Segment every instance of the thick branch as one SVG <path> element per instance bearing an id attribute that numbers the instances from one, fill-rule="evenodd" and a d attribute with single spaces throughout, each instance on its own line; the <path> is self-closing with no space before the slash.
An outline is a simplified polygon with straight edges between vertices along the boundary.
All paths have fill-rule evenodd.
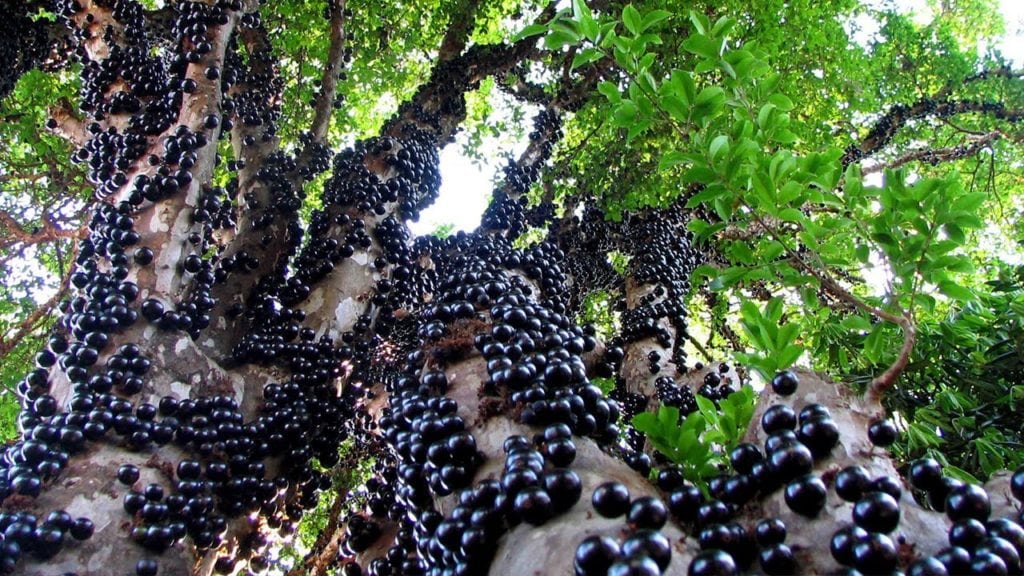
<path id="1" fill-rule="evenodd" d="M 56 134 L 63 137 L 77 147 L 83 147 L 89 139 L 90 136 L 85 127 L 85 122 L 76 115 L 73 110 L 70 103 L 65 100 L 61 100 L 57 105 L 49 109 L 49 116 L 51 121 L 47 123 L 48 128 Z"/>
<path id="2" fill-rule="evenodd" d="M 469 36 L 474 26 L 479 0 L 462 0 L 452 15 L 448 27 L 438 52 L 438 57 L 440 61 L 450 60 L 462 53 L 467 44 Z"/>
<path id="3" fill-rule="evenodd" d="M 7 250 L 65 239 L 78 239 L 83 238 L 87 231 L 85 227 L 81 227 L 74 229 L 67 229 L 61 228 L 47 215 L 42 216 L 42 226 L 36 229 L 28 229 L 20 223 L 6 211 L 0 210 L 0 250 Z"/>
<path id="4" fill-rule="evenodd" d="M 297 219 L 297 190 L 281 169 L 263 170 L 271 161 L 282 160 L 279 138 L 264 137 L 280 99 L 283 83 L 275 63 L 267 29 L 261 25 L 240 30 L 239 38 L 248 55 L 249 66 L 240 81 L 233 86 L 229 93 L 236 103 L 235 123 L 231 131 L 232 150 L 238 166 L 238 188 L 235 198 L 238 216 L 234 232 L 223 240 L 226 245 L 221 255 L 221 266 L 233 259 L 241 259 L 240 265 L 234 267 L 225 280 L 215 285 L 211 292 L 216 304 L 211 314 L 219 320 L 210 327 L 201 343 L 214 356 L 222 359 L 238 339 L 246 324 L 245 318 L 227 312 L 244 304 L 251 296 L 259 280 L 283 273 L 284 263 L 291 253 L 294 240 L 292 226 Z M 312 147 L 307 145 L 307 152 L 312 153 Z M 328 122 L 324 119 L 324 132 Z"/>

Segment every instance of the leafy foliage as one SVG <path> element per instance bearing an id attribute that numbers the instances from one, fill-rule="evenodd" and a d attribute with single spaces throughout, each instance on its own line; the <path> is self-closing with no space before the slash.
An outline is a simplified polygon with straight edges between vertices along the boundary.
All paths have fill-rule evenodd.
<path id="1" fill-rule="evenodd" d="M 736 357 L 766 377 L 798 360 L 806 348 L 814 365 L 857 378 L 871 379 L 866 367 L 884 379 L 869 386 L 889 386 L 909 362 L 909 373 L 928 360 L 912 354 L 914 339 L 951 341 L 950 324 L 941 335 L 932 328 L 944 316 L 971 309 L 986 291 L 976 264 L 995 255 L 978 248 L 982 235 L 994 225 L 983 216 L 992 199 L 1014 197 L 1020 186 L 980 190 L 957 169 L 959 159 L 971 156 L 966 147 L 928 152 L 914 138 L 958 137 L 945 129 L 978 135 L 1016 129 L 1012 124 L 984 115 L 1000 105 L 972 103 L 989 76 L 976 74 L 977 67 L 1007 70 L 997 55 L 974 60 L 962 46 L 978 40 L 942 21 L 919 27 L 900 14 L 878 13 L 880 39 L 868 53 L 853 54 L 848 63 L 866 67 L 883 92 L 869 100 L 876 109 L 864 117 L 832 110 L 851 119 L 876 118 L 875 128 L 846 147 L 820 145 L 807 137 L 823 129 L 808 103 L 785 94 L 788 77 L 771 70 L 777 54 L 763 49 L 757 41 L 730 38 L 737 23 L 726 14 L 713 21 L 697 9 L 686 14 L 633 3 L 616 15 L 594 13 L 577 1 L 546 26 L 529 27 L 523 34 L 541 34 L 547 49 L 575 49 L 574 70 L 607 60 L 623 73 L 619 81 L 606 80 L 597 87 L 605 99 L 596 135 L 607 125 L 632 150 L 659 150 L 654 154 L 631 155 L 632 166 L 612 178 L 630 192 L 603 192 L 605 212 L 613 219 L 645 205 L 666 205 L 684 192 L 688 207 L 708 215 L 689 224 L 696 240 L 714 249 L 721 259 L 699 268 L 693 276 L 707 278 L 706 290 L 723 293 L 725 302 L 740 302 L 737 320 L 749 350 L 736 350 Z M 964 468 L 986 475 L 1007 461 L 1003 454 L 1014 447 L 1003 431 L 990 431 L 987 437 L 977 437 Z M 685 58 L 663 58 L 668 38 L 658 30 L 685 17 L 691 29 L 676 47 Z M 976 110 L 974 132 L 966 132 L 955 123 L 907 123 L 901 118 L 957 115 Z M 660 437 L 661 451 L 677 449 L 678 429 L 660 430 L 652 416 L 639 415 L 639 427 Z M 937 407 L 934 387 L 900 408 L 907 417 Z M 906 86 L 893 46 L 906 46 L 917 86 Z M 907 424 L 921 445 L 950 447 L 940 433 L 925 441 L 920 421 Z M 877 109 L 901 98 L 914 105 L 896 104 L 884 120 Z M 877 153 L 880 159 L 864 168 L 858 155 Z M 942 390 L 962 390 L 966 383 L 942 383 Z M 1013 398 L 1013 388 L 1002 387 L 1001 400 Z M 864 273 L 874 277 L 871 289 L 858 278 Z M 865 178 L 864 170 L 884 174 L 880 180 Z M 763 314 L 750 298 L 768 301 Z M 953 164 L 942 171 L 931 169 L 946 159 Z M 949 403 L 938 413 L 956 418 Z M 992 146 L 993 166 L 1003 143 Z M 590 178 L 592 189 L 608 189 Z M 588 175 L 575 174 L 574 184 Z M 826 345 L 839 339 L 845 346 Z"/>
<path id="2" fill-rule="evenodd" d="M 660 406 L 657 413 L 645 412 L 635 415 L 632 421 L 634 428 L 644 434 L 659 453 L 680 466 L 686 479 L 702 484 L 712 476 L 718 474 L 721 466 L 728 464 L 728 452 L 739 443 L 746 431 L 754 411 L 754 404 L 757 396 L 752 387 L 745 386 L 719 402 L 717 408 L 714 402 L 700 395 L 696 396 L 698 410 L 681 419 L 678 407 Z"/>
<path id="3" fill-rule="evenodd" d="M 800 328 L 799 324 L 791 323 L 780 324 L 783 314 L 782 299 L 774 298 L 767 303 L 763 314 L 752 301 L 746 301 L 740 306 L 741 324 L 748 338 L 760 353 L 746 354 L 737 354 L 738 359 L 758 371 L 766 381 L 778 372 L 792 366 L 804 351 L 803 347 L 794 343 Z"/>

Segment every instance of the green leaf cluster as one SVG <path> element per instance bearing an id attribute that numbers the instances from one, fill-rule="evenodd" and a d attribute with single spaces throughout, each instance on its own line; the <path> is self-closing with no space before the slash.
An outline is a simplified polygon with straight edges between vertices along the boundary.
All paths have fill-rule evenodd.
<path id="1" fill-rule="evenodd" d="M 657 451 L 671 461 L 679 466 L 688 480 L 702 485 L 711 477 L 719 473 L 720 467 L 728 463 L 728 452 L 740 442 L 746 431 L 753 413 L 756 394 L 751 387 L 745 386 L 720 401 L 717 407 L 713 401 L 699 395 L 695 398 L 699 409 L 682 418 L 678 407 L 660 406 L 657 413 L 645 412 L 635 415 L 632 420 L 633 428 L 643 433 Z"/>
<path id="2" fill-rule="evenodd" d="M 737 359 L 756 370 L 765 380 L 769 380 L 775 374 L 792 366 L 805 351 L 804 347 L 796 343 L 800 330 L 800 324 L 783 321 L 783 302 L 781 298 L 772 298 L 761 311 L 753 301 L 748 300 L 743 302 L 740 308 L 740 323 L 749 341 L 754 345 L 756 352 L 748 354 L 744 353 L 737 354 Z"/>

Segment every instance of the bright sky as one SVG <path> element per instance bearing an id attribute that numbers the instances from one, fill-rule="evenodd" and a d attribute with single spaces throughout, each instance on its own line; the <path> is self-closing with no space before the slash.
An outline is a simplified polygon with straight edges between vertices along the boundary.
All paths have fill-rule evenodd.
<path id="1" fill-rule="evenodd" d="M 441 171 L 443 179 L 438 200 L 428 209 L 423 212 L 419 221 L 410 225 L 414 234 L 428 234 L 445 224 L 454 224 L 456 230 L 472 230 L 477 227 L 482 212 L 493 188 L 492 177 L 504 166 L 504 154 L 509 151 L 493 142 L 484 143 L 486 158 L 502 157 L 482 168 L 475 165 L 461 153 L 462 140 L 455 144 L 447 146 L 441 153 Z M 1006 35 L 998 46 L 1004 55 L 1012 59 L 1017 67 L 1024 67 L 1024 0 L 1000 0 L 1001 9 L 1006 25 Z M 926 22 L 932 17 L 926 0 L 897 0 L 896 4 L 904 11 L 917 14 L 920 22 Z M 870 22 L 858 21 L 866 38 L 874 32 Z M 517 157 L 526 144 L 525 139 L 515 144 L 512 156 Z M 528 116 L 523 122 L 533 122 Z"/>

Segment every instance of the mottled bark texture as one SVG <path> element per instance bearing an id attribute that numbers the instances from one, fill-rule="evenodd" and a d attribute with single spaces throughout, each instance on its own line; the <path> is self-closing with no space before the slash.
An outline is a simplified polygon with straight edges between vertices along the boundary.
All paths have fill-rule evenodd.
<path id="1" fill-rule="evenodd" d="M 412 573 L 572 574 L 576 545 L 594 534 L 623 540 L 644 520 L 597 515 L 589 499 L 597 485 L 620 481 L 635 499 L 667 496 L 646 477 L 650 461 L 640 445 L 627 448 L 619 436 L 633 412 L 604 396 L 590 378 L 620 376 L 619 393 L 664 402 L 662 389 L 694 391 L 706 376 L 687 370 L 684 352 L 690 273 L 701 258 L 684 234 L 689 213 L 677 206 L 630 217 L 617 234 L 631 260 L 625 279 L 607 282 L 625 291 L 622 341 L 608 346 L 574 321 L 580 302 L 592 287 L 586 268 L 607 247 L 592 219 L 555 221 L 551 198 L 533 208 L 525 200 L 561 134 L 561 118 L 586 100 L 600 71 L 586 68 L 548 100 L 527 89 L 542 103 L 526 153 L 509 166 L 478 231 L 445 239 L 411 237 L 404 223 L 435 199 L 439 186 L 438 155 L 466 118 L 465 93 L 540 56 L 533 39 L 499 46 L 468 43 L 475 0 L 457 9 L 431 76 L 376 136 L 335 154 L 327 146 L 337 78 L 344 61 L 345 2 L 331 1 L 325 14 L 331 41 L 308 141 L 294 157 L 285 152 L 275 132 L 283 81 L 268 32 L 253 1 L 178 2 L 153 15 L 126 1 L 63 0 L 58 9 L 80 50 L 87 135 L 69 125 L 82 147 L 74 160 L 87 163 L 98 201 L 70 283 L 77 289 L 36 369 L 22 383 L 24 439 L 6 449 L 1 463 L 7 539 L 24 545 L 16 570 L 28 574 L 149 574 L 156 559 L 160 574 L 256 573 L 273 562 L 274 550 L 328 487 L 340 444 L 350 440 L 358 457 L 374 457 L 373 480 L 347 506 L 333 505 L 329 529 L 307 560 L 315 575 L 358 561 L 367 574 Z M 814 468 L 827 479 L 838 468 L 857 462 L 874 475 L 899 477 L 886 455 L 867 444 L 863 434 L 879 408 L 812 374 L 802 374 L 798 395 L 781 400 L 797 407 L 817 401 L 829 408 L 841 434 L 840 444 Z M 836 569 L 827 550 L 831 532 L 849 521 L 849 508 L 829 489 L 827 507 L 813 519 L 794 517 L 777 490 L 760 495 L 735 512 L 747 528 L 765 515 L 783 518 L 804 574 Z M 901 566 L 942 546 L 946 524 L 942 515 L 917 507 L 903 491 Z M 699 527 L 672 519 L 660 529 L 672 550 L 665 574 L 684 574 L 698 551 Z M 304 230 L 299 215 L 305 181 L 330 167 L 320 209 L 312 213 Z M 91 520 L 96 533 L 79 543 L 69 536 L 63 519 L 45 520 L 54 509 Z M 551 241 L 516 249 L 512 241 L 528 226 L 551 225 Z M 1005 477 L 989 487 L 998 515 L 1013 512 Z M 234 174 L 226 190 L 210 186 L 219 160 Z M 747 438 L 760 444 L 758 419 L 775 395 L 764 393 Z M 230 139 L 231 158 L 217 158 L 219 139 Z M 537 20 L 545 23 L 555 12 L 551 4 Z M 15 557 L 9 546 L 0 550 L 0 561 Z"/>

